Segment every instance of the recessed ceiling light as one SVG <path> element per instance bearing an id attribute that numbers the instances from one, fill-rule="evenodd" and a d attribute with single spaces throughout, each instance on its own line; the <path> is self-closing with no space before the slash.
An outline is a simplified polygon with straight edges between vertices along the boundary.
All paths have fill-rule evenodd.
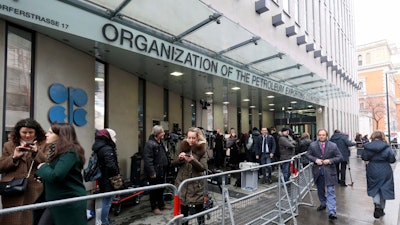
<path id="1" fill-rule="evenodd" d="M 230 103 L 227 101 L 223 101 L 225 102 L 221 102 L 226 105 Z"/>
<path id="2" fill-rule="evenodd" d="M 289 106 L 289 107 L 286 108 L 289 110 L 291 110 L 293 108 Z"/>
<path id="3" fill-rule="evenodd" d="M 170 73 L 170 75 L 175 76 L 182 76 L 183 74 L 184 73 L 180 72 L 175 71 L 175 72 Z"/>
<path id="4" fill-rule="evenodd" d="M 250 106 L 248 107 L 250 108 L 256 108 L 256 106 L 252 105 Z"/>
<path id="5" fill-rule="evenodd" d="M 213 92 L 209 91 L 205 92 L 206 95 L 213 95 Z"/>
<path id="6" fill-rule="evenodd" d="M 276 104 L 271 103 L 267 105 L 271 106 L 274 106 Z"/>
<path id="7" fill-rule="evenodd" d="M 268 96 L 266 97 L 268 98 L 274 98 L 275 96 L 270 95 Z"/>
<path id="8" fill-rule="evenodd" d="M 233 87 L 230 89 L 235 90 L 239 90 L 241 88 L 239 87 L 235 86 L 237 87 Z"/>
<path id="9" fill-rule="evenodd" d="M 246 99 L 248 98 L 242 100 L 245 102 L 251 101 L 249 100 L 251 99 Z"/>
<path id="10" fill-rule="evenodd" d="M 292 101 L 289 103 L 295 104 L 298 102 L 296 101 Z"/>
<path id="11" fill-rule="evenodd" d="M 275 111 L 275 109 L 271 108 L 272 109 L 268 109 L 271 111 Z"/>

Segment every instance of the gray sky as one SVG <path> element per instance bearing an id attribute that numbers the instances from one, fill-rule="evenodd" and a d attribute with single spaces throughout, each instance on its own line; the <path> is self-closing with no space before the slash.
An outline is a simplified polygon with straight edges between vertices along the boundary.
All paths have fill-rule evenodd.
<path id="1" fill-rule="evenodd" d="M 354 0 L 355 28 L 356 41 L 356 45 L 360 45 L 385 39 L 387 40 L 389 44 L 395 43 L 397 47 L 400 47 L 400 0 Z"/>

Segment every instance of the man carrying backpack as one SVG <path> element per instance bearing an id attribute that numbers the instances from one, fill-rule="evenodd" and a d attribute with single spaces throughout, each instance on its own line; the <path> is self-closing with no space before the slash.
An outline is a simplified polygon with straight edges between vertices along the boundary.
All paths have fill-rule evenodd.
<path id="1" fill-rule="evenodd" d="M 259 145 L 260 147 L 256 152 L 256 159 L 259 160 L 261 165 L 270 164 L 274 155 L 276 148 L 275 142 L 274 138 L 270 135 L 269 136 L 267 128 L 262 128 L 261 131 L 261 136 Z M 263 184 L 267 182 L 268 180 L 268 183 L 272 183 L 271 175 L 272 171 L 271 166 L 266 167 L 268 168 L 264 167 L 262 169 L 262 177 L 263 175 L 262 182 Z M 268 179 L 266 176 L 266 169 L 268 169 Z"/>

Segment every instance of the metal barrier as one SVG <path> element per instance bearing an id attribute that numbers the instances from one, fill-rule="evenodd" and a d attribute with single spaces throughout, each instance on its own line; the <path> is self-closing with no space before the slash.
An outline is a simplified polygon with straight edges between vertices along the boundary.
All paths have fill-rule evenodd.
<path id="1" fill-rule="evenodd" d="M 197 224 L 197 218 L 201 216 L 205 216 L 207 224 L 223 225 L 228 224 L 285 224 L 288 220 L 293 220 L 293 224 L 297 224 L 296 218 L 299 204 L 309 205 L 313 205 L 313 201 L 310 191 L 313 181 L 310 163 L 304 167 L 300 160 L 304 153 L 295 156 L 291 159 L 253 167 L 251 168 L 228 171 L 184 180 L 178 188 L 168 183 L 156 185 L 133 188 L 72 198 L 2 209 L 0 211 L 0 215 L 28 210 L 33 210 L 67 204 L 73 202 L 91 200 L 104 197 L 118 195 L 130 194 L 141 191 L 145 191 L 162 188 L 169 188 L 174 195 L 174 214 L 168 224 L 180 224 L 187 222 L 190 224 Z M 220 190 L 214 185 L 208 185 L 215 188 L 210 194 L 214 202 L 213 207 L 196 214 L 185 217 L 180 213 L 180 203 L 179 198 L 183 185 L 194 181 L 216 178 L 221 180 Z M 278 169 L 272 173 L 277 178 L 276 182 L 267 186 L 259 187 L 251 191 L 241 188 L 236 190 L 228 189 L 227 182 L 227 178 L 250 171 L 260 170 L 264 167 L 275 167 Z M 281 165 L 288 162 L 292 164 L 292 173 L 288 182 L 285 182 L 281 169 Z M 309 195 L 309 201 L 305 201 L 307 195 Z M 256 180 L 258 181 L 258 171 Z"/>
<path id="2" fill-rule="evenodd" d="M 185 217 L 179 213 L 174 215 L 174 218 L 167 224 L 181 224 L 187 222 L 190 224 L 197 224 L 197 218 L 201 216 L 206 216 L 206 224 L 224 225 L 228 224 L 283 224 L 292 219 L 294 224 L 297 224 L 296 218 L 299 204 L 312 206 L 314 204 L 310 191 L 313 184 L 313 180 L 311 168 L 311 163 L 304 167 L 300 160 L 305 153 L 295 156 L 291 159 L 240 170 L 234 170 L 185 180 L 180 185 L 175 199 L 179 198 L 183 186 L 188 183 L 195 181 L 220 177 L 221 183 L 220 193 L 214 194 L 214 207 L 199 213 Z M 277 166 L 278 170 L 278 182 L 264 189 L 258 188 L 253 191 L 242 191 L 243 196 L 233 198 L 228 194 L 235 191 L 227 189 L 226 180 L 226 176 L 234 176 L 235 174 L 262 169 L 264 167 Z M 291 163 L 293 168 L 291 177 L 289 181 L 285 182 L 280 166 L 284 163 Z M 175 201 L 175 212 L 179 212 L 180 208 L 176 208 L 181 206 Z M 309 202 L 304 201 L 307 195 L 309 195 Z"/>
<path id="3" fill-rule="evenodd" d="M 82 201 L 91 200 L 111 196 L 129 194 L 141 191 L 145 191 L 162 188 L 167 188 L 171 189 L 176 196 L 177 190 L 174 185 L 167 183 L 164 184 L 161 184 L 141 187 L 124 189 L 125 190 L 119 190 L 110 192 L 94 194 L 90 195 L 83 196 L 70 198 L 59 200 L 51 201 L 40 203 L 26 205 L 15 207 L 10 208 L 0 209 L 0 216 L 6 214 L 14 213 L 22 211 L 31 210 L 35 210 L 45 208 L 62 205 L 75 202 Z"/>

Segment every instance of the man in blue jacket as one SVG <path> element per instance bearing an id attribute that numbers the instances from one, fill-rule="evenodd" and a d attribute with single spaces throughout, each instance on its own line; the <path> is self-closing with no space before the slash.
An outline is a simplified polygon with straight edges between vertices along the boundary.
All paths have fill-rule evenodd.
<path id="1" fill-rule="evenodd" d="M 334 142 L 337 146 L 341 152 L 343 159 L 342 161 L 336 164 L 337 177 L 338 181 L 341 186 L 346 187 L 346 173 L 347 163 L 349 159 L 350 153 L 349 147 L 355 145 L 356 143 L 351 142 L 347 136 L 336 129 L 330 139 L 330 141 Z M 340 178 L 339 176 L 340 173 Z"/>
<path id="2" fill-rule="evenodd" d="M 332 142 L 328 141 L 328 132 L 324 129 L 319 129 L 317 133 L 318 137 L 318 140 L 311 143 L 307 151 L 306 156 L 310 161 L 314 162 L 312 169 L 314 180 L 317 187 L 318 197 L 320 201 L 320 205 L 317 209 L 317 211 L 323 211 L 328 207 L 329 216 L 329 220 L 333 220 L 337 219 L 336 212 L 336 205 L 335 186 L 338 182 L 336 172 L 335 164 L 339 162 L 343 159 L 342 155 L 336 144 Z"/>

